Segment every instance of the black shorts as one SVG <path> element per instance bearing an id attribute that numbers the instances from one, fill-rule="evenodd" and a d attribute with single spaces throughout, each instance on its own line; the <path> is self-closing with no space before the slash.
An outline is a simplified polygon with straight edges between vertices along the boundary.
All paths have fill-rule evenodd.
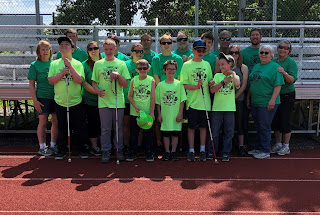
<path id="1" fill-rule="evenodd" d="M 41 106 L 42 111 L 43 112 L 38 114 L 40 115 L 48 115 L 54 113 L 55 113 L 55 104 L 54 99 L 41 98 L 37 98 L 39 99 L 37 100 L 45 106 Z"/>
<path id="2" fill-rule="evenodd" d="M 164 137 L 168 137 L 172 136 L 176 137 L 180 136 L 181 131 L 161 131 L 161 132 L 163 136 Z"/>
<path id="3" fill-rule="evenodd" d="M 199 128 L 208 128 L 208 123 L 205 110 L 198 110 L 191 108 L 190 107 L 187 114 L 188 116 L 188 128 L 194 129 Z"/>
<path id="4" fill-rule="evenodd" d="M 130 116 L 130 103 L 125 103 L 124 115 L 126 115 Z"/>

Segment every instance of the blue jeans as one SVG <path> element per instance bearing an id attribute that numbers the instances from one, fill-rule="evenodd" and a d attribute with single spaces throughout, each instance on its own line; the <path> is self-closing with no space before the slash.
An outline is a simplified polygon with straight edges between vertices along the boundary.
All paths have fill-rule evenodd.
<path id="1" fill-rule="evenodd" d="M 224 123 L 224 128 L 223 145 L 222 154 L 225 155 L 229 155 L 232 148 L 232 139 L 234 132 L 234 126 L 235 122 L 234 113 L 233 111 L 212 111 L 211 118 L 211 124 L 213 139 L 214 144 L 215 152 L 218 152 L 219 134 L 222 123 Z M 213 153 L 213 151 L 211 139 L 208 144 L 208 153 Z"/>
<path id="2" fill-rule="evenodd" d="M 252 106 L 251 109 L 252 116 L 253 118 L 257 133 L 255 146 L 255 150 L 258 150 L 262 152 L 269 153 L 270 153 L 271 130 L 271 124 L 276 111 L 279 105 L 275 105 L 274 109 L 270 111 L 268 111 L 267 107 L 256 107 Z"/>

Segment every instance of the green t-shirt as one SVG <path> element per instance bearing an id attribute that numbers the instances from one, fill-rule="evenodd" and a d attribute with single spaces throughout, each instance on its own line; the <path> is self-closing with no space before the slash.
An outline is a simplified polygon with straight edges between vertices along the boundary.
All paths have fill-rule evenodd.
<path id="1" fill-rule="evenodd" d="M 77 60 L 81 62 L 82 62 L 88 59 L 88 57 L 87 53 L 83 50 L 81 48 L 77 47 L 72 54 L 72 57 Z M 60 59 L 62 56 L 60 52 L 58 52 L 57 55 L 56 59 Z"/>
<path id="2" fill-rule="evenodd" d="M 180 52 L 178 49 L 172 52 L 172 53 L 180 56 L 181 57 L 184 55 L 188 56 L 187 57 L 191 56 L 192 52 L 193 54 L 192 49 L 188 49 L 188 51 L 186 52 Z"/>
<path id="3" fill-rule="evenodd" d="M 153 77 L 148 75 L 144 80 L 139 80 L 139 76 L 135 76 L 133 79 L 133 99 L 136 105 L 137 106 L 143 111 L 148 114 L 150 113 L 151 101 L 151 94 Z M 140 114 L 136 112 L 136 110 L 132 104 L 130 104 L 130 115 L 134 116 L 138 116 Z"/>
<path id="4" fill-rule="evenodd" d="M 177 69 L 174 78 L 177 78 L 180 74 L 183 63 L 184 63 L 182 58 L 179 56 L 175 54 L 173 54 L 170 56 L 164 56 L 161 54 L 159 54 L 153 58 L 151 67 L 152 73 L 150 74 L 157 75 L 158 75 L 160 79 L 160 82 L 166 79 L 166 75 L 163 70 L 163 64 L 168 60 L 175 60 L 177 63 Z"/>
<path id="5" fill-rule="evenodd" d="M 37 85 L 36 86 L 36 94 L 37 98 L 42 98 L 53 99 L 54 97 L 54 86 L 50 84 L 49 83 L 48 79 L 47 79 L 50 66 L 52 60 L 45 62 L 38 60 L 31 63 L 28 74 L 28 79 L 30 79 L 36 81 Z"/>
<path id="6" fill-rule="evenodd" d="M 249 46 L 241 51 L 242 59 L 243 57 L 243 63 L 248 66 L 249 75 L 252 71 L 253 67 L 257 64 L 261 62 L 259 56 L 259 48 L 253 48 Z"/>
<path id="7" fill-rule="evenodd" d="M 258 64 L 253 68 L 251 73 L 249 76 L 249 87 L 251 95 L 251 105 L 257 107 L 267 107 L 269 102 L 271 98 L 275 87 L 279 85 L 284 85 L 284 80 L 282 74 L 277 71 L 277 69 L 279 66 L 278 64 L 272 61 L 268 62 L 270 63 L 264 64 Z M 280 104 L 280 95 L 278 95 L 275 101 L 275 104 Z"/>
<path id="8" fill-rule="evenodd" d="M 154 58 L 157 54 L 158 56 L 158 54 L 152 50 L 150 50 L 150 54 L 144 54 L 142 58 L 143 59 L 147 60 L 151 66 L 152 63 L 153 56 Z"/>
<path id="9" fill-rule="evenodd" d="M 233 80 L 231 82 L 227 83 L 217 91 L 215 92 L 214 97 L 212 108 L 212 111 L 236 111 L 235 96 L 235 86 Z M 226 76 L 222 73 L 216 73 L 214 76 L 215 85 L 219 84 Z M 237 77 L 239 78 L 238 74 Z M 232 76 L 231 74 L 230 77 Z"/>
<path id="10" fill-rule="evenodd" d="M 286 60 L 280 61 L 279 62 L 278 58 L 273 60 L 277 63 L 282 67 L 283 67 L 285 72 L 286 72 L 294 78 L 294 82 L 297 80 L 298 68 L 298 67 L 296 63 L 292 58 L 288 57 L 284 59 Z M 280 94 L 290 93 L 291 92 L 295 91 L 295 87 L 293 82 L 292 84 L 285 82 L 285 83 L 281 88 Z"/>
<path id="11" fill-rule="evenodd" d="M 214 73 L 214 72 L 216 61 L 217 56 L 212 52 L 210 53 L 209 53 L 203 56 L 202 59 L 208 62 L 209 62 L 209 63 L 211 67 L 212 73 Z M 193 56 L 193 52 L 191 55 L 191 58 L 193 58 L 194 54 Z"/>
<path id="12" fill-rule="evenodd" d="M 196 85 L 198 84 L 198 80 L 201 79 L 203 80 L 203 90 L 207 109 L 210 110 L 211 108 L 211 100 L 210 98 L 208 82 L 212 80 L 213 79 L 210 64 L 206 61 L 202 60 L 201 62 L 196 62 L 192 60 L 189 60 L 183 64 L 183 66 L 181 70 L 181 75 L 180 79 L 183 84 L 187 84 Z M 201 87 L 200 89 L 194 90 L 186 90 L 187 92 L 187 103 L 186 107 L 188 111 L 189 107 L 190 107 L 197 110 L 205 110 L 205 108 Z"/>
<path id="13" fill-rule="evenodd" d="M 160 130 L 165 131 L 181 131 L 182 126 L 182 122 L 177 122 L 176 119 L 177 115 L 178 117 L 180 107 L 180 103 L 187 100 L 185 99 L 187 99 L 185 90 L 183 84 L 179 81 L 175 79 L 173 83 L 169 84 L 164 81 L 160 82 L 156 88 L 156 104 L 161 106 L 161 109 L 162 121 Z"/>
<path id="14" fill-rule="evenodd" d="M 98 96 L 89 92 L 83 87 L 82 88 L 82 93 L 83 103 L 89 105 L 94 106 L 98 106 Z M 82 62 L 84 68 L 85 80 L 86 82 L 92 86 L 92 77 L 93 69 L 92 71 L 87 63 L 87 61 L 83 61 L 85 62 Z"/>
<path id="15" fill-rule="evenodd" d="M 119 52 L 115 54 L 114 57 L 122 61 L 126 61 L 130 59 L 129 57 L 124 54 L 120 52 Z M 104 52 L 102 52 L 101 55 L 102 58 L 105 58 L 106 57 Z"/>
<path id="16" fill-rule="evenodd" d="M 71 73 L 69 73 L 67 79 L 68 77 L 69 82 L 68 89 L 68 97 L 69 107 L 71 107 L 79 104 L 82 102 L 81 89 L 81 84 L 74 82 Z M 67 107 L 66 83 L 65 82 L 66 77 L 64 75 L 63 78 L 58 81 L 58 82 L 54 84 L 54 99 L 57 104 L 64 107 Z M 64 61 L 61 59 L 59 59 L 52 62 L 50 66 L 48 77 L 51 77 L 56 75 L 60 73 L 65 67 Z M 83 81 L 85 79 L 83 66 L 82 63 L 72 58 L 70 62 L 73 67 L 78 74 L 83 78 Z"/>
<path id="17" fill-rule="evenodd" d="M 220 49 L 216 50 L 213 52 L 211 52 L 219 58 L 220 50 L 218 50 Z"/>
<path id="18" fill-rule="evenodd" d="M 113 61 L 107 61 L 103 58 L 95 63 L 92 76 L 92 81 L 95 81 L 97 84 L 99 89 L 105 90 L 105 94 L 104 97 L 98 97 L 98 107 L 101 108 L 107 107 L 110 108 L 116 108 L 116 104 L 115 87 L 114 81 L 111 82 L 110 77 L 111 72 L 117 72 L 126 80 L 130 79 L 130 75 L 125 62 L 115 58 Z M 123 88 L 117 80 L 117 108 L 125 108 Z"/>

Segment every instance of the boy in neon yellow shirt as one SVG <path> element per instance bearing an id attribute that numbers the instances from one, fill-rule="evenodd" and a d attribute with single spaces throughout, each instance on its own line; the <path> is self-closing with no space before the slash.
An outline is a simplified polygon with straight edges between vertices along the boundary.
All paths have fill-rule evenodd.
<path id="1" fill-rule="evenodd" d="M 70 121 L 71 143 L 75 143 L 79 151 L 80 158 L 88 158 L 88 154 L 85 150 L 84 145 L 87 139 L 84 109 L 82 105 L 81 84 L 85 78 L 82 63 L 72 58 L 72 53 L 75 47 L 72 41 L 67 37 L 58 37 L 59 49 L 63 58 L 53 61 L 50 65 L 48 80 L 50 84 L 54 84 L 54 99 L 56 103 L 56 111 L 58 122 L 58 138 L 57 142 L 58 152 L 55 157 L 56 160 L 62 160 L 66 155 L 68 134 L 67 111 L 67 95 L 68 97 L 69 113 Z M 69 81 L 69 85 L 66 86 L 66 77 Z M 67 93 L 67 88 L 68 86 L 68 96 Z"/>
<path id="2" fill-rule="evenodd" d="M 116 44 L 113 39 L 106 39 L 103 45 L 103 49 L 106 57 L 98 61 L 94 64 L 92 78 L 92 86 L 99 96 L 98 103 L 101 125 L 101 147 L 102 155 L 101 162 L 106 163 L 110 161 L 110 155 L 112 146 L 111 143 L 111 133 L 112 127 L 116 128 L 116 104 L 118 111 L 118 138 L 119 142 L 117 143 L 116 130 L 114 137 L 114 148 L 116 149 L 118 144 L 119 156 L 119 160 L 124 160 L 122 149 L 123 149 L 123 118 L 125 106 L 123 88 L 127 87 L 130 76 L 125 62 L 115 58 L 114 54 L 117 52 Z M 117 102 L 115 95 L 117 92 Z"/>
<path id="3" fill-rule="evenodd" d="M 222 161 L 227 162 L 229 161 L 229 156 L 232 146 L 232 139 L 234 131 L 234 125 L 235 121 L 234 116 L 234 112 L 236 111 L 235 94 L 235 88 L 240 88 L 240 80 L 236 73 L 230 69 L 234 63 L 234 58 L 230 55 L 225 55 L 222 51 L 219 55 L 220 59 L 219 61 L 220 65 L 219 66 L 222 73 L 215 73 L 214 80 L 215 84 L 210 90 L 211 93 L 215 93 L 212 108 L 211 127 L 212 127 L 214 147 L 216 152 L 218 151 L 219 135 L 222 122 L 224 123 L 224 140 L 222 152 Z M 208 144 L 208 151 L 212 150 L 212 144 Z"/>
<path id="4" fill-rule="evenodd" d="M 158 110 L 158 120 L 161 124 L 160 130 L 162 131 L 165 150 L 165 152 L 162 158 L 163 161 L 167 161 L 171 158 L 172 160 L 177 161 L 178 157 L 176 150 L 178 143 L 178 137 L 180 134 L 182 127 L 183 114 L 184 102 L 187 99 L 184 87 L 182 83 L 174 78 L 177 68 L 177 63 L 172 60 L 168 60 L 163 64 L 163 69 L 167 76 L 167 79 L 161 82 L 157 85 L 156 92 L 156 102 Z M 170 145 L 170 136 L 172 140 L 172 149 L 171 154 L 169 149 Z"/>
<path id="5" fill-rule="evenodd" d="M 140 129 L 137 123 L 137 118 L 141 110 L 150 115 L 154 121 L 155 95 L 155 82 L 153 77 L 147 75 L 150 69 L 148 65 L 148 60 L 142 59 L 136 62 L 137 67 L 136 71 L 140 74 L 134 77 L 131 81 L 128 96 L 130 103 L 130 135 L 131 133 L 130 142 L 130 146 L 131 152 L 126 161 L 134 161 L 137 157 L 137 150 L 138 138 Z M 153 140 L 152 135 L 152 129 L 151 127 L 148 129 L 143 129 L 143 137 L 145 142 L 146 150 L 146 162 L 152 162 L 154 161 L 152 149 Z"/>

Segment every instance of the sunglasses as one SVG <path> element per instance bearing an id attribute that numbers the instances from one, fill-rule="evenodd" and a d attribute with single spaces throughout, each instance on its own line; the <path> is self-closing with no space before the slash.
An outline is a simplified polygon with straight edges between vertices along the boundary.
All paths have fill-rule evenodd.
<path id="1" fill-rule="evenodd" d="M 230 51 L 229 54 L 231 55 L 236 54 L 237 55 L 241 53 L 238 51 Z"/>
<path id="2" fill-rule="evenodd" d="M 184 41 L 184 42 L 188 41 L 188 38 L 177 38 L 177 42 L 179 42 Z"/>
<path id="3" fill-rule="evenodd" d="M 287 47 L 279 45 L 278 48 L 279 49 L 289 50 L 290 48 L 291 47 Z"/>
<path id="4" fill-rule="evenodd" d="M 232 39 L 229 37 L 225 38 L 221 37 L 220 40 L 222 41 L 227 40 L 225 41 L 230 41 Z"/>
<path id="5" fill-rule="evenodd" d="M 131 52 L 137 53 L 141 53 L 142 55 L 143 51 L 144 50 L 131 50 Z"/>
<path id="6" fill-rule="evenodd" d="M 99 47 L 91 47 L 93 48 L 88 48 L 88 51 L 97 50 L 99 50 Z"/>
<path id="7" fill-rule="evenodd" d="M 263 54 L 268 55 L 269 53 L 270 52 L 266 52 L 260 51 L 260 54 L 263 55 Z"/>
<path id="8" fill-rule="evenodd" d="M 172 43 L 172 41 L 168 42 L 160 42 L 161 45 L 167 45 L 165 44 L 171 45 Z"/>
<path id="9" fill-rule="evenodd" d="M 199 53 L 205 53 L 206 49 L 194 49 Z"/>
<path id="10" fill-rule="evenodd" d="M 143 70 L 147 70 L 149 68 L 147 67 L 140 67 L 136 68 L 140 71 Z"/>

